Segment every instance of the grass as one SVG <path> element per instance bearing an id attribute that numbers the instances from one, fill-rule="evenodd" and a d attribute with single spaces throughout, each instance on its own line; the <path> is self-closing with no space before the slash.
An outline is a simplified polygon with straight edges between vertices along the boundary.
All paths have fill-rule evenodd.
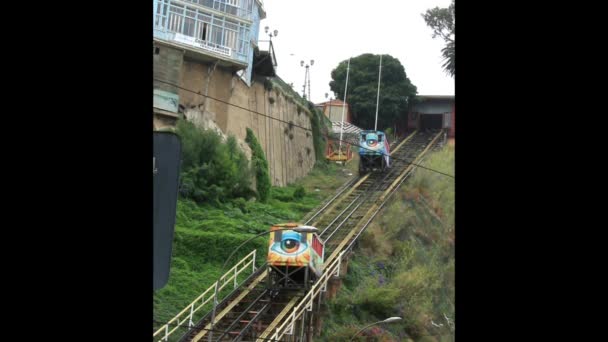
<path id="1" fill-rule="evenodd" d="M 191 200 L 181 198 L 178 200 L 170 277 L 167 285 L 162 289 L 154 293 L 154 321 L 166 322 L 190 303 L 221 276 L 221 268 L 226 259 L 238 245 L 256 234 L 269 229 L 271 225 L 279 223 L 298 221 L 317 206 L 347 180 L 354 176 L 348 176 L 349 170 L 333 163 L 319 168 L 313 169 L 308 175 L 297 182 L 285 187 L 272 187 L 267 203 L 237 199 L 224 204 L 215 205 L 205 204 L 200 205 Z M 227 270 L 254 249 L 258 249 L 258 265 L 265 260 L 267 242 L 263 236 L 253 240 L 238 251 L 228 264 Z M 303 197 L 299 198 L 293 195 L 299 187 L 304 189 Z M 156 329 L 163 324 L 155 324 Z"/>

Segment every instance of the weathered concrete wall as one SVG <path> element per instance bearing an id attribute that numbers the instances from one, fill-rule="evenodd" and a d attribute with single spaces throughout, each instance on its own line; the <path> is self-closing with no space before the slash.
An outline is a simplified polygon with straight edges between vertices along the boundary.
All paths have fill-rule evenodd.
<path id="1" fill-rule="evenodd" d="M 179 84 L 183 58 L 183 51 L 161 45 L 154 44 L 153 61 L 153 77 L 154 79 L 153 86 L 156 92 L 158 90 L 177 95 L 179 92 L 177 87 L 158 81 L 161 80 L 173 84 Z M 163 109 L 162 102 L 158 102 L 158 98 L 154 94 L 153 113 L 153 130 L 157 130 L 174 127 L 178 116 L 177 109 L 177 102 L 170 107 L 175 112 L 169 112 L 167 107 Z"/>
<path id="2" fill-rule="evenodd" d="M 252 85 L 248 86 L 237 76 L 219 67 L 214 69 L 213 65 L 183 60 L 180 86 L 235 105 L 237 107 L 211 99 L 183 90 L 179 90 L 180 104 L 186 108 L 188 118 L 203 127 L 211 120 L 224 134 L 233 134 L 242 145 L 246 136 L 246 128 L 252 129 L 264 151 L 269 164 L 269 174 L 273 185 L 284 186 L 304 176 L 311 170 L 315 163 L 314 146 L 311 132 L 288 124 L 273 119 L 277 119 L 310 129 L 311 125 L 308 115 L 303 111 L 298 112 L 296 104 L 284 96 L 279 89 L 268 91 L 264 88 L 263 78 L 254 78 Z M 261 113 L 262 115 L 253 113 L 249 110 Z"/>
<path id="3" fill-rule="evenodd" d="M 184 51 L 161 45 L 154 45 L 153 62 L 153 75 L 154 79 L 159 79 L 174 84 L 178 84 L 182 67 L 183 56 L 183 52 Z M 154 82 L 154 88 L 166 91 L 172 93 L 178 94 L 178 90 L 176 87 L 160 82 Z"/>
<path id="4" fill-rule="evenodd" d="M 324 115 L 329 118 L 333 122 L 338 122 L 342 120 L 342 115 L 344 110 L 344 121 L 351 123 L 352 119 L 351 114 L 349 110 L 349 107 L 340 105 L 327 105 L 324 109 Z"/>

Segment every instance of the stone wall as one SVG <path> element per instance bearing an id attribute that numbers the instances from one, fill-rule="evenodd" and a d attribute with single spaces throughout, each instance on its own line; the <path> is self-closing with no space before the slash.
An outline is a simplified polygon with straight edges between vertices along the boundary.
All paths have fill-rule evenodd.
<path id="1" fill-rule="evenodd" d="M 289 184 L 306 175 L 314 167 L 315 159 L 312 132 L 294 126 L 298 126 L 312 129 L 309 114 L 304 110 L 298 111 L 298 106 L 277 87 L 269 91 L 264 86 L 264 78 L 255 76 L 250 87 L 234 74 L 220 67 L 185 59 L 182 64 L 180 86 L 212 97 L 207 99 L 203 96 L 181 89 L 179 91 L 180 106 L 183 106 L 186 117 L 201 127 L 215 126 L 225 134 L 233 134 L 241 145 L 245 145 L 246 128 L 251 128 L 263 149 L 269 164 L 269 173 L 272 185 L 281 186 Z M 245 146 L 245 153 L 250 157 L 250 150 Z M 236 105 L 229 105 L 221 101 Z M 289 122 L 295 124 L 290 127 Z"/>

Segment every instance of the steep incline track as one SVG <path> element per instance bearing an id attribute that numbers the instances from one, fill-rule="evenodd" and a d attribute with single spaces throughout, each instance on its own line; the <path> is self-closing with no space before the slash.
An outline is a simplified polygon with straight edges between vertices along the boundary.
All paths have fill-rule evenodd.
<path id="1" fill-rule="evenodd" d="M 373 173 L 359 177 L 354 177 L 337 190 L 337 194 L 321 205 L 317 211 L 306 219 L 305 224 L 319 228 L 321 237 L 325 242 L 325 265 L 329 264 L 345 246 L 349 245 L 358 237 L 363 221 L 368 219 L 372 211 L 378 209 L 378 203 L 384 199 L 385 193 L 393 188 L 412 168 L 408 162 L 415 160 L 422 152 L 428 150 L 429 144 L 438 140 L 438 131 L 415 132 L 404 141 L 393 144 L 391 167 L 386 173 Z M 269 336 L 273 330 L 302 298 L 306 294 L 300 291 L 290 291 L 284 290 L 272 292 L 266 289 L 267 270 L 265 264 L 255 272 L 239 287 L 217 305 L 215 321 L 211 341 L 261 341 Z M 211 313 L 201 318 L 179 341 L 205 341 L 209 339 L 208 333 L 211 328 Z"/>

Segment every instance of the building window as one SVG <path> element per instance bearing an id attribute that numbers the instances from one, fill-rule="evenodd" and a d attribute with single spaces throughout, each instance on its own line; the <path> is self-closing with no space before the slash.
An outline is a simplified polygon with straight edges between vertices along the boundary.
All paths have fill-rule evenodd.
<path id="1" fill-rule="evenodd" d="M 222 42 L 223 34 L 223 28 L 220 26 L 214 25 L 212 26 L 211 35 L 211 42 L 212 42 L 219 45 L 223 45 L 223 40 Z"/>
<path id="2" fill-rule="evenodd" d="M 234 50 L 236 50 L 236 32 L 227 30 L 225 30 L 224 33 L 225 37 L 224 38 L 224 45 L 229 47 Z"/>
<path id="3" fill-rule="evenodd" d="M 206 41 L 207 39 L 208 24 L 203 22 L 204 23 L 200 23 L 199 21 L 199 25 L 198 25 L 196 37 L 201 40 Z"/>
<path id="4" fill-rule="evenodd" d="M 184 16 L 183 18 L 184 12 L 184 7 L 179 5 L 172 4 L 170 7 L 169 16 L 169 30 L 176 32 L 182 33 L 182 27 Z"/>
<path id="5" fill-rule="evenodd" d="M 195 25 L 195 20 L 190 18 L 185 18 L 184 25 L 183 34 L 189 36 L 194 37 Z"/>
<path id="6" fill-rule="evenodd" d="M 238 8 L 239 10 L 239 1 L 237 0 L 226 0 L 227 3 L 225 11 L 228 13 L 235 15 L 238 15 L 239 13 Z"/>

